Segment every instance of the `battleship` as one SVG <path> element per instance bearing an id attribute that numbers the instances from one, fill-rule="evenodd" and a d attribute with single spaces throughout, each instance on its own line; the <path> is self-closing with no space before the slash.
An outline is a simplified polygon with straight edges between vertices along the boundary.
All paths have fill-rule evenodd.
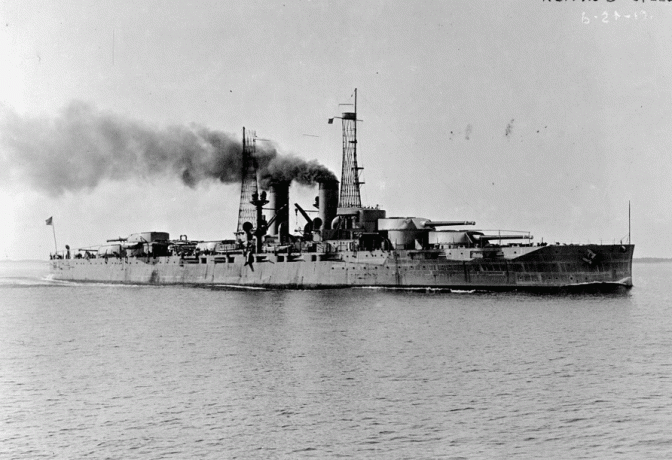
<path id="1" fill-rule="evenodd" d="M 214 241 L 191 240 L 185 234 L 171 240 L 169 233 L 160 231 L 134 233 L 125 238 L 112 239 L 98 246 L 50 254 L 50 271 L 54 279 L 71 281 L 163 285 L 196 285 L 283 289 L 303 289 L 367 287 L 480 291 L 532 291 L 543 292 L 628 290 L 632 285 L 632 260 L 634 248 L 629 239 L 613 244 L 568 244 L 536 242 L 529 232 L 475 230 L 473 220 L 434 220 L 418 217 L 389 217 L 383 208 L 362 206 L 360 172 L 357 160 L 357 96 L 355 89 L 353 110 L 327 120 L 331 124 L 338 118 L 342 126 L 342 169 L 340 182 L 334 177 L 321 178 L 313 209 L 307 210 L 296 202 L 293 206 L 306 222 L 300 231 L 290 233 L 290 181 L 283 179 L 260 181 L 255 160 L 256 136 L 243 128 L 241 186 L 238 224 L 233 238 Z"/>

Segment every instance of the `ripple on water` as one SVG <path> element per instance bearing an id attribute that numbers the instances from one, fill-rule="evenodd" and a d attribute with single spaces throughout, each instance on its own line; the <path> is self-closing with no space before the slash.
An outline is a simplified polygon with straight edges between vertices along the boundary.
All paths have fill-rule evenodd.
<path id="1" fill-rule="evenodd" d="M 24 273 L 0 276 L 0 408 L 4 416 L 0 448 L 8 458 L 320 458 L 331 457 L 378 458 L 614 458 L 668 458 L 672 447 L 666 428 L 672 420 L 670 337 L 672 328 L 667 284 L 672 277 L 671 267 L 636 267 L 637 286 L 627 295 L 588 296 L 468 295 L 438 292 L 367 289 L 312 291 L 235 290 L 63 283 Z"/>

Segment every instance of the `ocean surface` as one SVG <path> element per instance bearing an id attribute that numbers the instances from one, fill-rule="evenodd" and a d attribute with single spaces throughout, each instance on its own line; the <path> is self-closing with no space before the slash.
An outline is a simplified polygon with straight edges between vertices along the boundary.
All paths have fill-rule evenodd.
<path id="1" fill-rule="evenodd" d="M 634 264 L 634 288 L 625 294 L 557 295 L 457 293 L 371 289 L 301 291 L 243 290 L 66 283 L 49 280 L 46 263 L 4 263 L 0 263 L 0 458 L 23 459 L 57 458 L 70 459 L 286 459 L 300 458 L 413 459 L 552 458 L 565 459 L 672 459 L 672 263 Z"/>

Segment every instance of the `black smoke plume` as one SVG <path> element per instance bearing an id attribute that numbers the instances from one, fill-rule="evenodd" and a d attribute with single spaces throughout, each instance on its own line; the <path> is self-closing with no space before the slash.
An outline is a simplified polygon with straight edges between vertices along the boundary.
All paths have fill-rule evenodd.
<path id="1" fill-rule="evenodd" d="M 174 126 L 161 129 L 98 110 L 87 103 L 72 102 L 54 119 L 24 117 L 7 108 L 0 107 L 0 177 L 27 181 L 33 187 L 54 195 L 84 189 L 92 189 L 104 180 L 120 180 L 171 175 L 179 177 L 186 186 L 193 187 L 205 180 L 214 180 L 226 183 L 241 182 L 242 158 L 242 142 L 234 136 L 200 126 Z M 323 179 L 336 179 L 333 173 L 315 161 L 307 161 L 297 157 L 280 155 L 274 147 L 265 142 L 258 142 L 255 157 L 262 185 L 274 180 L 295 181 L 303 185 L 312 185 Z"/>

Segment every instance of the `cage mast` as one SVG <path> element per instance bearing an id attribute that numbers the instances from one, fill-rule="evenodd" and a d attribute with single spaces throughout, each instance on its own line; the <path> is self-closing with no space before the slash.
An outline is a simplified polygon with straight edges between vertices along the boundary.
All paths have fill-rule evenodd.
<path id="1" fill-rule="evenodd" d="M 256 207 L 251 203 L 254 194 L 258 193 L 257 169 L 257 165 L 255 157 L 256 147 L 256 133 L 253 131 L 247 131 L 243 126 L 242 170 L 240 175 L 242 179 L 238 221 L 236 236 L 238 240 L 245 240 L 245 232 L 242 225 L 246 222 L 250 222 L 255 227 L 257 226 L 256 217 Z"/>
<path id="2" fill-rule="evenodd" d="M 334 117 L 342 119 L 342 142 L 343 148 L 342 169 L 339 200 L 338 208 L 361 207 L 360 185 L 364 184 L 359 179 L 359 171 L 364 169 L 358 166 L 357 159 L 357 122 L 362 120 L 357 120 L 357 89 L 354 90 L 354 112 L 343 112 L 341 117 Z"/>

